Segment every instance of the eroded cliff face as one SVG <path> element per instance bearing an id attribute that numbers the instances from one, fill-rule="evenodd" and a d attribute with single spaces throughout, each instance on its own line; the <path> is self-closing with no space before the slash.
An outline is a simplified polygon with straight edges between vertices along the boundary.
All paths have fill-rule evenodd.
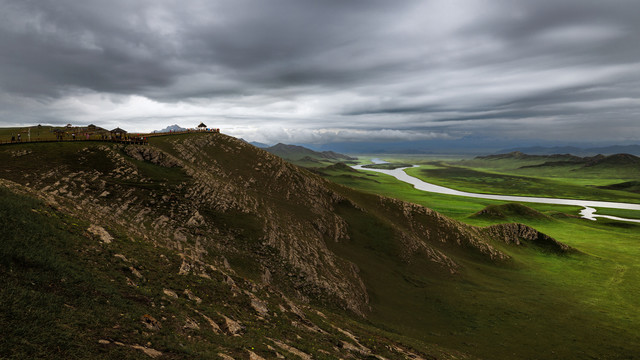
<path id="1" fill-rule="evenodd" d="M 253 271 L 255 280 L 294 291 L 300 300 L 314 299 L 335 304 L 363 316 L 370 310 L 367 289 L 356 265 L 331 251 L 326 243 L 349 241 L 351 224 L 339 214 L 338 207 L 347 208 L 360 216 L 377 218 L 391 229 L 390 236 L 398 245 L 402 261 L 410 262 L 413 256 L 423 256 L 454 275 L 462 266 L 449 256 L 442 244 L 461 246 L 497 262 L 510 258 L 492 245 L 492 240 L 518 244 L 524 239 L 553 243 L 536 231 L 523 225 L 483 229 L 467 226 L 421 206 L 387 198 L 371 196 L 375 203 L 352 200 L 347 190 L 328 184 L 326 180 L 290 164 L 275 156 L 236 139 L 218 133 L 184 137 L 167 137 L 148 146 L 104 144 L 79 147 L 61 160 L 41 163 L 26 175 L 15 176 L 5 171 L 6 184 L 17 190 L 34 194 L 56 207 L 104 228 L 109 228 L 178 252 L 181 257 L 180 274 L 192 273 L 206 276 L 210 268 L 232 268 L 226 258 L 242 258 Z M 38 161 L 40 155 L 36 146 L 33 152 L 20 155 L 24 161 Z"/>
<path id="2" fill-rule="evenodd" d="M 265 271 L 263 283 L 248 279 L 234 270 L 223 256 L 213 261 L 219 265 L 197 263 L 207 267 L 191 267 L 195 263 L 174 251 L 138 239 L 133 241 L 113 227 L 105 227 L 82 220 L 15 192 L 31 192 L 27 187 L 0 178 L 0 224 L 3 230 L 1 272 L 4 313 L 16 316 L 5 316 L 2 355 L 18 358 L 43 358 L 160 359 L 280 359 L 285 358 L 408 359 L 454 359 L 463 357 L 458 352 L 431 345 L 411 347 L 377 329 L 361 325 L 351 317 L 314 305 L 301 304 L 270 285 L 270 273 Z"/>
<path id="3" fill-rule="evenodd" d="M 303 299 L 313 296 L 340 304 L 345 308 L 363 315 L 368 309 L 368 297 L 356 266 L 335 256 L 326 246 L 325 238 L 336 240 L 346 237 L 346 223 L 332 212 L 332 203 L 341 200 L 340 196 L 326 188 L 322 179 L 311 175 L 270 154 L 230 137 L 210 135 L 187 139 L 177 138 L 166 143 L 167 152 L 152 146 L 127 146 L 109 145 L 89 146 L 79 149 L 71 163 L 49 163 L 34 169 L 26 176 L 11 178 L 23 192 L 29 192 L 66 211 L 103 227 L 116 228 L 134 238 L 140 238 L 160 246 L 179 251 L 183 258 L 182 273 L 193 271 L 205 274 L 209 265 L 222 265 L 222 256 L 246 256 L 264 274 L 269 273 L 297 291 L 299 297 Z"/>

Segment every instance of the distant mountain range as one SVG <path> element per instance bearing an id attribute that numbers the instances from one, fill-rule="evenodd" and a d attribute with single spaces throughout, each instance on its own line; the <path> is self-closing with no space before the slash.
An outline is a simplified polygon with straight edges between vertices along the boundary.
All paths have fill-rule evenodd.
<path id="1" fill-rule="evenodd" d="M 172 125 L 171 125 L 161 130 L 156 130 L 152 132 L 155 133 L 161 133 L 176 132 L 185 131 L 188 129 L 184 128 L 183 128 L 176 124 Z"/>
<path id="2" fill-rule="evenodd" d="M 506 149 L 496 152 L 499 154 L 518 152 L 531 155 L 541 155 L 564 154 L 570 154 L 578 156 L 591 156 L 599 154 L 607 155 L 624 153 L 636 155 L 640 155 L 640 145 L 615 145 L 611 146 L 601 147 L 583 148 L 568 146 L 542 147 L 541 146 L 529 147 L 525 147 Z"/>
<path id="3" fill-rule="evenodd" d="M 627 153 L 640 156 L 640 144 L 626 145 L 600 145 L 573 143 L 560 146 L 553 144 L 540 144 L 529 141 L 518 141 L 506 139 L 498 139 L 482 137 L 467 136 L 459 139 L 439 139 L 383 142 L 379 141 L 335 142 L 321 144 L 301 143 L 294 144 L 319 152 L 326 151 L 333 151 L 344 154 L 410 154 L 439 155 L 445 154 L 470 155 L 480 155 L 506 153 L 518 151 L 528 154 L 540 155 L 561 154 L 571 154 L 579 156 L 593 156 L 599 154 L 609 155 L 620 153 Z M 260 148 L 267 148 L 271 145 L 258 142 L 249 143 Z"/>
<path id="4" fill-rule="evenodd" d="M 264 143 L 258 142 L 250 142 L 248 143 L 259 148 L 267 148 L 271 146 L 269 145 Z M 245 139 L 240 139 L 243 140 Z"/>
<path id="5" fill-rule="evenodd" d="M 318 152 L 302 146 L 278 143 L 278 144 L 263 149 L 273 154 L 288 160 L 300 160 L 306 158 L 315 159 L 338 160 L 357 160 L 355 158 L 342 154 L 331 151 L 326 151 Z"/>

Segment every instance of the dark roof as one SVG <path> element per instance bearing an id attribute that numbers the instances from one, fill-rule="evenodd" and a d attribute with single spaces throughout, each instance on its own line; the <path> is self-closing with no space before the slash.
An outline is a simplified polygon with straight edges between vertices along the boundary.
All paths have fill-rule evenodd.
<path id="1" fill-rule="evenodd" d="M 201 122 L 198 126 L 198 128 L 206 128 L 207 126 L 205 124 Z"/>
<path id="2" fill-rule="evenodd" d="M 124 130 L 118 127 L 119 128 L 116 128 L 112 130 L 111 131 L 111 132 L 118 133 L 126 133 L 128 132 Z"/>

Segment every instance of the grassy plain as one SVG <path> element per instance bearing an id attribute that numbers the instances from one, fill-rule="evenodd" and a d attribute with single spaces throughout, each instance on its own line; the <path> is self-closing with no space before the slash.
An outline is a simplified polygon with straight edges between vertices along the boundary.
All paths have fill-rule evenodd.
<path id="1" fill-rule="evenodd" d="M 527 158 L 521 159 L 507 158 L 495 160 L 475 159 L 462 159 L 451 156 L 441 157 L 421 157 L 414 155 L 397 155 L 387 156 L 366 155 L 359 157 L 359 162 L 366 165 L 371 158 L 378 158 L 391 162 L 383 166 L 393 169 L 396 165 L 415 164 L 420 167 L 406 169 L 407 173 L 424 181 L 458 190 L 480 193 L 593 200 L 640 203 L 640 194 L 637 190 L 638 169 L 634 166 L 625 166 L 621 164 L 609 165 L 605 167 L 582 167 L 578 164 L 574 165 L 531 167 L 526 166 L 539 165 L 545 160 Z"/>
<path id="2" fill-rule="evenodd" d="M 376 271 L 385 257 L 382 251 L 353 255 L 371 285 L 373 302 L 381 306 L 371 320 L 422 340 L 450 346 L 461 342 L 464 346 L 461 350 L 487 358 L 551 358 L 574 359 L 605 358 L 635 358 L 640 352 L 640 300 L 635 296 L 640 290 L 640 266 L 636 263 L 640 252 L 640 225 L 606 220 L 591 221 L 577 218 L 579 207 L 539 204 L 525 204 L 544 216 L 512 216 L 506 219 L 494 219 L 473 215 L 489 205 L 499 205 L 503 202 L 420 192 L 388 175 L 364 171 L 355 172 L 336 169 L 325 173 L 333 181 L 362 191 L 388 196 L 427 206 L 443 214 L 472 225 L 483 226 L 507 222 L 517 222 L 527 224 L 578 250 L 579 254 L 560 256 L 524 249 L 503 249 L 513 257 L 513 266 L 497 267 L 473 261 L 465 263 L 465 273 L 458 279 L 434 277 L 430 270 L 411 269 L 411 265 L 395 265 L 395 270 L 406 278 L 406 282 L 395 283 L 392 276 Z M 462 190 L 525 195 L 584 198 L 614 201 L 639 201 L 635 194 L 615 191 L 602 191 L 578 185 L 581 180 L 571 181 L 543 178 L 534 178 L 477 168 L 471 169 L 425 160 L 429 169 L 415 168 L 408 171 L 428 181 Z M 640 216 L 632 211 L 603 210 L 598 213 L 630 217 Z M 622 179 L 601 174 L 600 183 L 618 182 Z"/>
<path id="3" fill-rule="evenodd" d="M 443 164 L 438 168 L 416 168 L 408 169 L 407 173 L 428 182 L 464 191 L 493 194 L 498 194 L 577 199 L 640 203 L 640 194 L 626 191 L 597 188 L 596 186 L 620 183 L 624 179 L 612 177 L 610 174 L 596 179 L 554 178 L 547 178 L 543 176 L 527 176 L 493 172 L 480 169 L 473 169 Z"/>

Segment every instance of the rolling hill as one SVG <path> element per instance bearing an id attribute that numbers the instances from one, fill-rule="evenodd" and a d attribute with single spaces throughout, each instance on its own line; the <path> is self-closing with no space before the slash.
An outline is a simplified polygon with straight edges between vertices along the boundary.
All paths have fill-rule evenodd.
<path id="1" fill-rule="evenodd" d="M 585 148 L 570 146 L 543 147 L 539 146 L 533 147 L 522 147 L 506 149 L 497 152 L 500 154 L 512 152 L 520 152 L 535 155 L 544 155 L 563 154 L 567 153 L 576 156 L 593 156 L 599 154 L 609 155 L 621 153 L 629 153 L 635 155 L 640 155 L 640 145 L 610 145 L 612 146 L 592 147 Z"/>
<path id="2" fill-rule="evenodd" d="M 582 158 L 567 153 L 563 154 L 535 155 L 528 154 L 518 151 L 512 151 L 514 152 L 503 153 L 491 155 L 482 156 L 478 156 L 474 159 L 483 160 L 496 161 L 514 159 L 524 161 L 551 162 L 558 162 L 562 161 L 567 162 L 581 162 Z"/>
<path id="3" fill-rule="evenodd" d="M 500 169 L 523 170 L 530 170 L 546 172 L 553 171 L 560 173 L 565 173 L 571 176 L 570 171 L 575 176 L 594 174 L 600 174 L 615 173 L 620 176 L 626 177 L 637 177 L 640 173 L 640 157 L 630 154 L 626 154 L 622 153 L 610 155 L 605 155 L 599 154 L 594 156 L 580 157 L 568 154 L 536 155 L 525 154 L 518 151 L 508 153 L 483 156 L 479 156 L 471 160 L 462 161 L 459 163 L 469 166 L 479 166 Z"/>
<path id="4" fill-rule="evenodd" d="M 294 161 L 307 159 L 312 160 L 356 160 L 356 158 L 330 151 L 317 152 L 301 146 L 278 143 L 273 146 L 265 148 L 266 151 L 285 159 Z"/>
<path id="5" fill-rule="evenodd" d="M 513 358 L 513 353 L 527 354 L 537 332 L 552 330 L 539 323 L 525 329 L 516 322 L 495 322 L 503 316 L 521 320 L 553 304 L 562 310 L 569 305 L 550 297 L 548 302 L 516 304 L 520 294 L 554 292 L 535 285 L 522 293 L 509 293 L 522 281 L 515 269 L 527 266 L 527 257 L 552 256 L 571 261 L 584 255 L 530 227 L 515 223 L 478 227 L 453 220 L 425 207 L 340 186 L 244 142 L 222 134 L 204 133 L 150 138 L 150 145 L 127 145 L 104 142 L 73 142 L 5 145 L 0 148 L 0 220 L 4 237 L 0 255 L 2 314 L 0 321 L 6 332 L 0 345 L 0 356 L 11 358 L 202 358 L 307 358 L 406 359 Z M 510 337 L 515 339 L 495 350 L 496 340 Z M 564 351 L 559 345 L 537 352 Z M 575 322 L 590 315 L 577 313 Z"/>

